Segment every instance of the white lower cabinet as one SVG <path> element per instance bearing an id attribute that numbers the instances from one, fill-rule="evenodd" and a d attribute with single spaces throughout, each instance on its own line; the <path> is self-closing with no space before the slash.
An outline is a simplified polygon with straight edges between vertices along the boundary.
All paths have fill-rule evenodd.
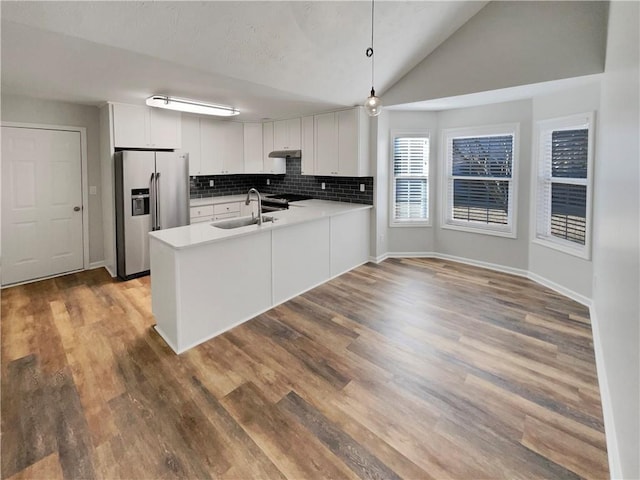
<path id="1" fill-rule="evenodd" d="M 365 263 L 369 260 L 370 209 L 339 215 L 331 218 L 331 238 L 330 242 L 331 248 L 331 277 L 337 276 L 350 270 L 356 266 Z"/>
<path id="2" fill-rule="evenodd" d="M 224 201 L 224 197 L 217 197 L 217 199 L 211 198 L 211 204 L 204 204 L 190 207 L 190 224 L 206 222 L 210 222 L 223 219 L 239 217 L 240 216 L 251 215 L 250 207 L 245 208 L 244 202 L 234 201 Z"/>
<path id="3" fill-rule="evenodd" d="M 152 262 L 152 309 L 156 319 L 156 329 L 174 351 L 182 352 L 247 320 L 268 309 L 272 305 L 271 260 L 271 231 L 264 231 L 249 235 L 236 237 L 229 241 L 221 241 L 180 250 L 176 250 L 166 244 L 151 237 L 150 245 Z"/>
<path id="4" fill-rule="evenodd" d="M 213 205 L 213 209 L 214 215 L 227 215 L 240 216 L 240 202 L 236 202 L 222 203 L 217 203 Z"/>
<path id="5" fill-rule="evenodd" d="M 291 298 L 367 261 L 369 254 L 369 226 L 371 210 L 367 208 L 275 228 L 269 227 L 218 241 L 176 248 L 151 235 L 152 309 L 157 322 L 156 329 L 175 352 L 180 353 L 229 329 Z"/>
<path id="6" fill-rule="evenodd" d="M 190 207 L 190 224 L 212 221 L 214 217 L 213 209 L 213 205 L 202 205 L 204 206 Z"/>
<path id="7" fill-rule="evenodd" d="M 327 280 L 330 276 L 330 230 L 331 218 L 326 218 L 317 221 L 305 223 L 273 231 L 273 248 L 272 252 L 273 278 L 273 298 L 274 304 L 279 304 Z"/>

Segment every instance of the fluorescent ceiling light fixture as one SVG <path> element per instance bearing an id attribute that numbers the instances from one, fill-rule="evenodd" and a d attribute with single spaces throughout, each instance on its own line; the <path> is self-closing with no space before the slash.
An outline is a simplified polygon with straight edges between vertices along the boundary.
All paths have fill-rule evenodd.
<path id="1" fill-rule="evenodd" d="M 185 112 L 219 116 L 234 116 L 240 114 L 239 110 L 232 107 L 204 103 L 191 100 L 172 97 L 155 95 L 147 98 L 146 103 L 149 106 L 168 109 Z"/>

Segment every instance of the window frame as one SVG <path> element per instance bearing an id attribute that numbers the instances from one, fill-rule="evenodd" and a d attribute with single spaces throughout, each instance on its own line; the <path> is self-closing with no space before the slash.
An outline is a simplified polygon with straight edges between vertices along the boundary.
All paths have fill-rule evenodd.
<path id="1" fill-rule="evenodd" d="M 592 204 L 594 143 L 595 129 L 595 112 L 591 111 L 583 113 L 537 121 L 535 127 L 534 171 L 532 192 L 533 200 L 532 229 L 532 243 L 566 253 L 587 260 L 591 260 Z M 540 234 L 539 229 L 539 221 L 540 209 L 542 201 L 540 197 L 543 184 L 548 181 L 558 184 L 586 185 L 585 236 L 585 245 L 581 244 L 547 234 Z M 544 146 L 548 135 L 552 135 L 553 131 L 572 130 L 586 126 L 588 130 L 587 153 L 587 179 L 579 179 L 575 177 L 558 177 L 557 181 L 548 180 L 543 175 L 543 168 L 551 158 L 544 158 Z M 550 230 L 550 217 L 549 222 L 547 231 Z M 549 205 L 548 210 L 552 211 Z"/>
<path id="2" fill-rule="evenodd" d="M 519 134 L 520 126 L 518 122 L 501 124 L 443 129 L 441 136 L 442 145 L 441 164 L 442 168 L 441 183 L 442 194 L 441 227 L 445 229 L 517 239 L 518 182 L 519 162 Z M 451 147 L 455 138 L 490 137 L 511 135 L 513 139 L 512 146 L 512 168 L 511 177 L 461 177 L 452 175 L 452 156 Z M 476 180 L 496 179 L 509 181 L 508 213 L 508 221 L 507 225 L 489 224 L 464 220 L 453 219 L 453 195 L 449 194 L 453 192 L 452 184 L 455 179 Z"/>
<path id="3" fill-rule="evenodd" d="M 430 179 L 432 142 L 429 130 L 390 130 L 389 163 L 389 227 L 393 228 L 432 227 L 431 200 L 431 190 Z M 394 169 L 394 149 L 395 139 L 400 137 L 426 138 L 428 143 L 427 154 L 427 162 L 426 175 L 422 176 L 407 176 L 404 178 L 426 179 L 427 186 L 426 190 L 427 202 L 427 219 L 397 219 L 395 216 L 396 178 L 403 178 L 403 176 L 396 177 Z"/>

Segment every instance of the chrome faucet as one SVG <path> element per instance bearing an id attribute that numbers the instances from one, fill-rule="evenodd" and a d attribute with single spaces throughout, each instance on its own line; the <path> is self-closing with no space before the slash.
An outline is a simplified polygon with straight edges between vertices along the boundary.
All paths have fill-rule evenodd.
<path id="1" fill-rule="evenodd" d="M 257 197 L 258 207 L 258 225 L 262 225 L 263 218 L 262 215 L 262 200 L 261 195 L 256 188 L 252 188 L 248 191 L 247 196 L 245 202 L 246 205 L 249 205 L 251 201 L 251 193 L 255 193 Z M 252 218 L 254 215 L 252 210 L 252 212 Z"/>

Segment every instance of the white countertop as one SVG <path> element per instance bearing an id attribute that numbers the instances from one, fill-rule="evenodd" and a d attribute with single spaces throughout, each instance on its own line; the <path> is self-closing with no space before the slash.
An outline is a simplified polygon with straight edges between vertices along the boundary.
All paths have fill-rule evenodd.
<path id="1" fill-rule="evenodd" d="M 312 199 L 291 203 L 289 209 L 265 214 L 274 218 L 276 222 L 266 222 L 261 225 L 250 225 L 233 229 L 224 229 L 213 227 L 211 222 L 206 222 L 180 227 L 157 231 L 148 233 L 150 236 L 176 249 L 182 249 L 232 238 L 284 227 L 315 220 L 325 217 L 330 217 L 360 210 L 371 209 L 372 205 L 359 204 Z M 213 197 L 226 199 L 232 197 Z M 243 195 L 237 198 L 247 198 Z M 193 199 L 195 200 L 211 200 L 207 199 Z M 223 203 L 235 200 L 225 200 Z"/>
<path id="2" fill-rule="evenodd" d="M 199 207 L 205 205 L 209 205 L 227 203 L 245 201 L 246 197 L 246 194 L 239 194 L 237 195 L 233 195 L 212 197 L 196 198 L 190 199 L 190 207 Z"/>

